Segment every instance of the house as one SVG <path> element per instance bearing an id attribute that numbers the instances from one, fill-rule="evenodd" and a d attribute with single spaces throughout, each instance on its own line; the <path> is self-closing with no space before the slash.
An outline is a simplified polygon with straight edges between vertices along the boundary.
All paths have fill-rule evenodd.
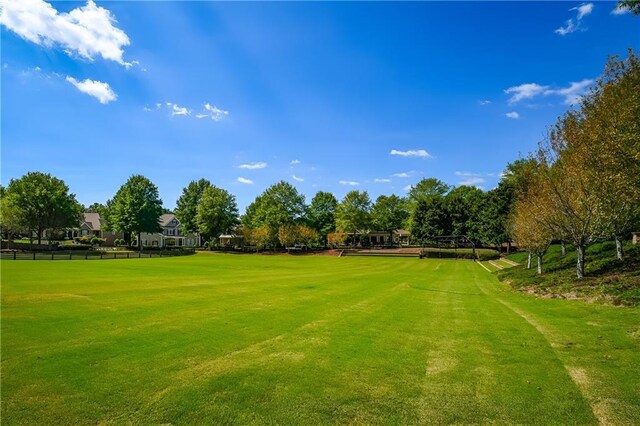
<path id="1" fill-rule="evenodd" d="M 116 239 L 124 239 L 125 235 L 123 233 L 107 231 L 103 230 L 105 223 L 99 213 L 83 213 L 82 223 L 81 223 L 80 227 L 68 229 L 66 232 L 68 240 L 78 237 L 96 237 L 103 238 L 105 241 L 103 245 L 108 246 L 113 246 Z"/>
<path id="2" fill-rule="evenodd" d="M 158 222 L 161 228 L 161 232 L 155 233 L 141 233 L 142 246 L 165 247 L 195 247 L 200 245 L 200 236 L 196 234 L 184 234 L 180 223 L 175 214 L 169 213 L 160 215 Z M 138 245 L 137 236 L 135 236 L 134 245 Z"/>

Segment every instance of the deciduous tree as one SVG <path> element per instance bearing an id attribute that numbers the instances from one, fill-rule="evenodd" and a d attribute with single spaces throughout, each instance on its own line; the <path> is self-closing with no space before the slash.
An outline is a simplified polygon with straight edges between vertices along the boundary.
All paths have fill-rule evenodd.
<path id="1" fill-rule="evenodd" d="M 371 217 L 370 213 L 371 207 L 371 202 L 367 191 L 352 190 L 346 194 L 342 201 L 338 205 L 336 212 L 336 227 L 339 231 L 348 232 L 353 232 L 354 238 L 354 243 L 356 240 L 356 234 L 360 231 L 368 230 L 371 223 Z"/>
<path id="2" fill-rule="evenodd" d="M 198 217 L 198 207 L 202 198 L 204 191 L 212 185 L 207 179 L 201 179 L 197 181 L 191 181 L 187 187 L 183 188 L 181 196 L 177 199 L 175 213 L 185 233 L 192 233 L 199 232 Z"/>
<path id="3" fill-rule="evenodd" d="M 197 231 L 207 238 L 217 238 L 220 234 L 229 232 L 234 226 L 238 224 L 238 209 L 236 203 L 235 197 L 227 191 L 212 185 L 205 187 L 201 195 L 196 211 L 196 217 Z"/>
<path id="4" fill-rule="evenodd" d="M 107 201 L 106 217 L 108 229 L 118 232 L 137 234 L 139 247 L 142 251 L 141 232 L 149 233 L 160 232 L 161 228 L 158 221 L 163 211 L 158 189 L 149 179 L 141 175 L 133 175 L 120 188 L 112 200 Z"/>

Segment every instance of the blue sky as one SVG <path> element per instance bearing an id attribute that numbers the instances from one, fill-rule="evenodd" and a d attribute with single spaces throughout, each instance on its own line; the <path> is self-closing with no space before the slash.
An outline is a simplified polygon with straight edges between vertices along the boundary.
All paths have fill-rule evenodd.
<path id="1" fill-rule="evenodd" d="M 47 3 L 41 0 L 4 0 L 2 15 L 1 176 L 3 184 L 32 170 L 45 171 L 65 180 L 81 203 L 105 202 L 131 174 L 144 174 L 158 186 L 165 205 L 171 209 L 187 182 L 203 177 L 236 195 L 241 210 L 269 185 L 283 179 L 293 183 L 309 200 L 317 190 L 331 191 L 340 198 L 351 189 L 368 190 L 373 199 L 379 194 L 405 194 L 407 186 L 425 177 L 436 177 L 448 183 L 494 187 L 505 164 L 534 149 L 547 128 L 601 73 L 609 54 L 625 55 L 628 48 L 639 49 L 640 19 L 630 14 L 614 14 L 614 2 L 459 2 L 357 3 L 59 2 Z"/>

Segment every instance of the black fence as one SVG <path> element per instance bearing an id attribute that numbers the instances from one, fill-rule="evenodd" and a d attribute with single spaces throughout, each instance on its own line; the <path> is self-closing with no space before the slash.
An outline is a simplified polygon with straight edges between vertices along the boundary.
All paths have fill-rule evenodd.
<path id="1" fill-rule="evenodd" d="M 120 259 L 156 258 L 167 257 L 171 257 L 195 254 L 195 249 L 179 249 L 181 250 L 151 251 L 134 252 L 128 251 L 107 251 L 95 250 L 83 252 L 73 251 L 30 252 L 12 251 L 4 251 L 0 252 L 0 259 L 5 260 L 97 260 Z"/>

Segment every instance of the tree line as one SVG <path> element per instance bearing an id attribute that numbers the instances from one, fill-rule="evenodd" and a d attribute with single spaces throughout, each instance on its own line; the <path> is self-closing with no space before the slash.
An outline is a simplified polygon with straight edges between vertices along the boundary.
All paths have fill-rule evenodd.
<path id="1" fill-rule="evenodd" d="M 616 241 L 618 258 L 623 259 L 622 241 L 640 221 L 640 60 L 632 50 L 626 59 L 610 58 L 603 75 L 578 104 L 558 119 L 534 153 L 508 164 L 496 188 L 486 191 L 467 186 L 453 187 L 435 178 L 425 178 L 412 187 L 406 197 L 382 195 L 372 202 L 367 191 L 350 190 L 340 202 L 331 192 L 318 191 L 307 205 L 304 195 L 286 180 L 275 183 L 254 199 L 240 216 L 234 195 L 204 179 L 190 182 L 177 200 L 175 213 L 186 233 L 196 233 L 216 246 L 219 234 L 232 233 L 243 236 L 245 242 L 258 248 L 299 245 L 355 244 L 370 230 L 392 233 L 399 228 L 410 230 L 414 244 L 428 244 L 445 235 L 465 236 L 478 245 L 502 246 L 514 241 L 538 259 L 538 271 L 542 274 L 542 257 L 553 240 L 572 244 L 577 252 L 577 277 L 584 277 L 585 248 L 596 240 L 611 239 Z M 79 226 L 83 211 L 99 212 L 105 221 L 105 229 L 130 235 L 162 231 L 157 219 L 165 212 L 156 186 L 144 176 L 132 175 L 104 205 L 96 203 L 84 209 L 61 179 L 39 172 L 31 172 L 18 179 L 12 179 L 6 188 L 0 187 L 0 225 L 5 236 L 24 232 L 40 241 L 45 231 L 52 233 Z"/>
<path id="2" fill-rule="evenodd" d="M 521 161 L 513 174 L 516 192 L 514 207 L 509 219 L 508 231 L 518 243 L 529 252 L 529 268 L 532 254 L 537 257 L 538 273 L 542 273 L 543 255 L 553 240 L 569 243 L 575 247 L 577 254 L 576 274 L 579 279 L 585 277 L 585 253 L 587 245 L 600 240 L 615 240 L 618 258 L 622 260 L 624 255 L 622 240 L 640 224 L 640 59 L 631 49 L 627 58 L 610 57 L 604 72 L 589 92 L 576 106 L 565 113 L 548 131 L 547 137 L 539 145 L 537 151 Z"/>

